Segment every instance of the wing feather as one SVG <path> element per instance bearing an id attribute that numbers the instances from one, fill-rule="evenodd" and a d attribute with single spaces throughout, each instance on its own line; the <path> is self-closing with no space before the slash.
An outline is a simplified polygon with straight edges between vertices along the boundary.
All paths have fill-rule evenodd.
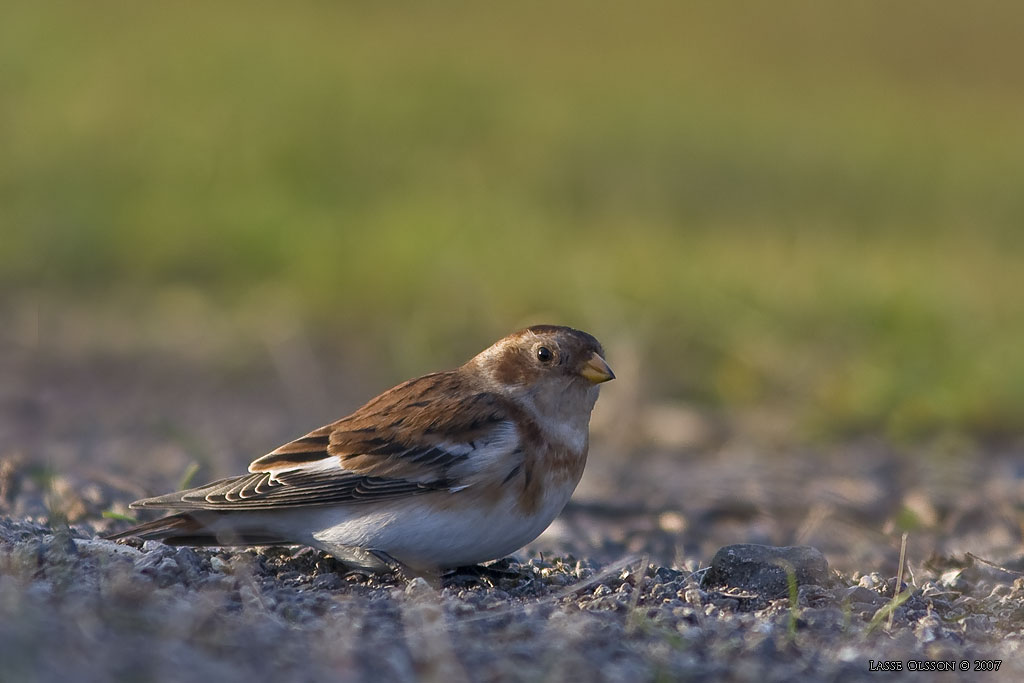
<path id="1" fill-rule="evenodd" d="M 131 508 L 157 508 L 177 510 L 262 510 L 286 507 L 307 507 L 334 504 L 358 504 L 414 495 L 451 487 L 446 481 L 426 483 L 392 480 L 341 473 L 333 474 L 322 472 L 313 475 L 282 476 L 276 479 L 269 472 L 244 475 L 187 491 L 133 502 Z"/>
<path id="2" fill-rule="evenodd" d="M 249 474 L 220 480 L 189 490 L 137 501 L 131 507 L 188 510 L 258 510 L 343 504 L 350 505 L 394 499 L 440 490 L 455 491 L 465 489 L 519 452 L 519 436 L 510 406 L 500 396 L 482 391 L 467 391 L 467 379 L 456 370 L 411 380 L 381 395 L 350 416 L 305 435 L 250 463 Z"/>

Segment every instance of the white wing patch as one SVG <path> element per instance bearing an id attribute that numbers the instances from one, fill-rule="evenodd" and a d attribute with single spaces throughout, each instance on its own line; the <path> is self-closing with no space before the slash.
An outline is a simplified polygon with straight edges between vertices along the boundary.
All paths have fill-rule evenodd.
<path id="1" fill-rule="evenodd" d="M 468 443 L 441 442 L 438 447 L 454 454 L 467 456 L 465 460 L 451 467 L 451 473 L 461 479 L 471 480 L 458 488 L 460 489 L 472 484 L 478 476 L 492 471 L 497 467 L 507 463 L 509 458 L 520 448 L 520 437 L 515 422 L 507 420 L 498 424 L 485 436 Z"/>
<path id="2" fill-rule="evenodd" d="M 408 480 L 427 482 L 443 478 L 453 478 L 462 482 L 448 489 L 453 492 L 467 488 L 487 473 L 506 462 L 519 447 L 520 439 L 514 422 L 507 420 L 499 423 L 484 436 L 470 442 L 445 441 L 424 447 L 424 449 L 437 449 L 455 456 L 465 456 L 464 460 L 456 463 L 445 469 L 437 468 L 436 476 L 430 475 L 415 477 Z M 295 472 L 312 473 L 336 471 L 340 475 L 352 472 L 344 468 L 340 457 L 332 455 L 318 460 L 301 463 L 285 463 L 278 467 L 266 469 L 272 481 L 279 481 L 280 474 Z M 388 456 L 392 458 L 402 458 L 418 449 L 411 448 L 406 451 Z"/>
<path id="3" fill-rule="evenodd" d="M 288 472 L 304 472 L 308 473 L 321 472 L 328 472 L 333 470 L 337 470 L 339 474 L 347 472 L 341 465 L 341 459 L 336 456 L 328 456 L 318 460 L 302 463 L 294 463 L 282 465 L 281 467 L 271 468 L 264 471 L 269 472 L 271 481 L 279 481 L 278 476 L 283 473 Z"/>

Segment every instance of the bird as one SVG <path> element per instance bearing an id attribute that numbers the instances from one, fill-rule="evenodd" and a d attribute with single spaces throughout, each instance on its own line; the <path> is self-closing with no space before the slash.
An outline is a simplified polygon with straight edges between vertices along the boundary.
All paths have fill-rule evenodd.
<path id="1" fill-rule="evenodd" d="M 350 570 L 372 573 L 389 571 L 413 576 L 479 564 L 507 556 L 538 537 L 565 507 L 583 474 L 589 447 L 589 422 L 602 383 L 616 378 L 597 339 L 584 331 L 557 325 L 536 325 L 510 333 L 457 368 L 412 379 L 387 390 L 351 414 L 285 444 L 251 462 L 247 473 L 129 504 L 132 509 L 163 509 L 172 514 L 105 537 L 115 541 L 133 537 L 186 546 L 306 545 L 327 552 Z"/>

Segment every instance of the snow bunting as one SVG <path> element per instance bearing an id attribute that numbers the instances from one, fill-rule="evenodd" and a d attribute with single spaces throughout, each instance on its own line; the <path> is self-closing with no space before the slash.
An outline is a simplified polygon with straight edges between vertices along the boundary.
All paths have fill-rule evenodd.
<path id="1" fill-rule="evenodd" d="M 563 509 L 582 476 L 588 451 L 590 416 L 598 396 L 598 384 L 615 378 L 595 337 L 563 326 L 538 325 L 510 334 L 456 369 L 409 380 L 372 399 L 354 413 L 284 445 L 250 463 L 248 473 L 195 488 L 134 502 L 132 508 L 161 508 L 179 512 L 110 536 L 111 540 L 134 536 L 179 545 L 248 545 L 303 544 L 321 549 L 352 567 L 367 570 L 406 568 L 425 572 L 474 564 L 508 555 L 537 537 Z"/>

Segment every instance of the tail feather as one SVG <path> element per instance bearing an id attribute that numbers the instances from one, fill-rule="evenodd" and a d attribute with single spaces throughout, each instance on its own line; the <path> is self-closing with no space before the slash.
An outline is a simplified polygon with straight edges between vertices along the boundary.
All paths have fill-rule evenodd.
<path id="1" fill-rule="evenodd" d="M 184 533 L 194 533 L 204 526 L 193 514 L 186 513 L 172 515 L 140 524 L 123 531 L 103 536 L 108 540 L 120 540 L 131 537 L 137 537 L 146 540 L 163 540 Z"/>
<path id="2" fill-rule="evenodd" d="M 264 529 L 227 528 L 220 526 L 215 529 L 210 527 L 214 522 L 223 517 L 224 513 L 207 511 L 178 513 L 132 527 L 126 530 L 104 536 L 105 539 L 115 541 L 133 537 L 149 540 L 158 540 L 170 545 L 185 546 L 228 546 L 235 545 L 244 546 L 293 544 L 294 542 L 270 534 Z"/>

